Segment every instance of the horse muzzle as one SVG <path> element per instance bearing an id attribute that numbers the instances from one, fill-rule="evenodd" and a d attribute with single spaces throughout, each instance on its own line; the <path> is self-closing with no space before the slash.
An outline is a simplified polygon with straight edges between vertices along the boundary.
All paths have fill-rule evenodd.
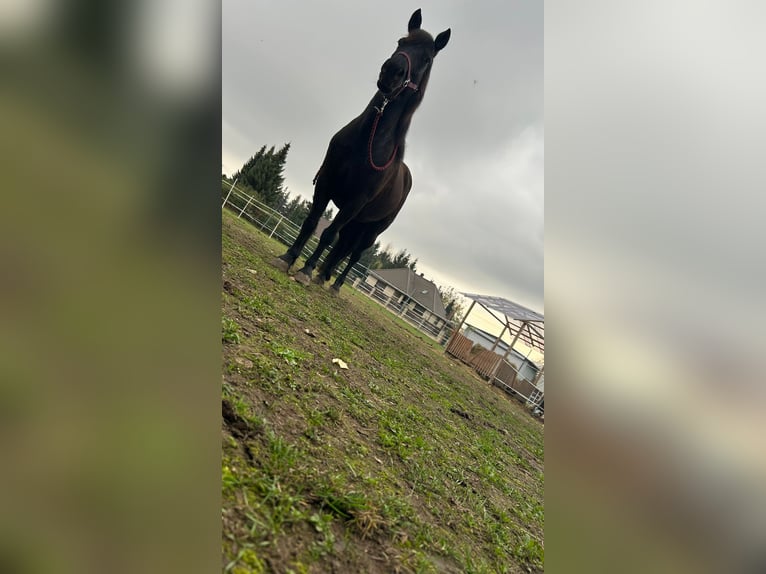
<path id="1" fill-rule="evenodd" d="M 403 87 L 407 73 L 405 69 L 401 68 L 389 60 L 382 66 L 377 82 L 377 88 L 386 96 L 390 96 Z"/>
<path id="2" fill-rule="evenodd" d="M 382 74 L 377 81 L 377 87 L 384 96 L 388 97 L 393 95 L 401 86 L 401 82 L 395 81 L 397 80 L 385 79 Z"/>

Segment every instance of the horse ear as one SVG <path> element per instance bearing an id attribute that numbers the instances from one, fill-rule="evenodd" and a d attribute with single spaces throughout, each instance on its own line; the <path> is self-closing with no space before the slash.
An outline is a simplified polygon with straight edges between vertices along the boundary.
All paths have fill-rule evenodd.
<path id="1" fill-rule="evenodd" d="M 417 9 L 412 15 L 409 21 L 408 26 L 408 33 L 415 29 L 419 29 L 421 27 L 422 19 L 421 13 L 421 9 Z"/>
<path id="2" fill-rule="evenodd" d="M 447 29 L 439 34 L 436 38 L 434 42 L 435 46 L 435 52 L 437 53 L 446 46 L 450 38 L 451 33 L 451 29 Z"/>

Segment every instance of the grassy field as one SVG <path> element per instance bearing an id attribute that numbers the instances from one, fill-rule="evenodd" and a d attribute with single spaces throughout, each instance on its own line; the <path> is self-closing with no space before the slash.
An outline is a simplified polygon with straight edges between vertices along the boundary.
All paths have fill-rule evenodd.
<path id="1" fill-rule="evenodd" d="M 284 248 L 227 211 L 223 214 L 222 320 L 223 358 L 222 411 L 222 470 L 223 570 L 233 573 L 353 573 L 430 572 L 439 573 L 542 572 L 544 561 L 543 538 L 544 517 L 543 428 L 521 405 L 487 384 L 466 367 L 446 357 L 440 347 L 350 287 L 344 287 L 339 297 L 316 285 L 305 288 L 267 263 Z"/>

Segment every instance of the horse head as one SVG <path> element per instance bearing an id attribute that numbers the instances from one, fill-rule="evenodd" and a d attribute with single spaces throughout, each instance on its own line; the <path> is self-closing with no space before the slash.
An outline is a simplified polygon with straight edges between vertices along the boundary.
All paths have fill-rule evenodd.
<path id="1" fill-rule="evenodd" d="M 399 40 L 396 51 L 383 63 L 377 83 L 378 89 L 388 100 L 392 100 L 408 89 L 422 94 L 425 89 L 430 73 L 432 62 L 437 53 L 447 45 L 451 32 L 450 28 L 442 32 L 434 39 L 428 32 L 421 29 L 421 10 L 417 9 L 412 15 L 408 24 L 408 35 Z"/>

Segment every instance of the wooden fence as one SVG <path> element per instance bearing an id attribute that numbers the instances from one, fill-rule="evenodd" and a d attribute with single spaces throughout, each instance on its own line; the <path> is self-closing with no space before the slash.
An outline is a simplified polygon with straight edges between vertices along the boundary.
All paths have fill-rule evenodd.
<path id="1" fill-rule="evenodd" d="M 473 346 L 473 342 L 469 339 L 460 333 L 455 333 L 454 337 L 450 340 L 446 350 L 451 355 L 467 363 L 469 362 L 471 349 Z"/>
<path id="2" fill-rule="evenodd" d="M 543 396 L 542 392 L 529 381 L 519 375 L 515 367 L 496 353 L 476 345 L 469 339 L 460 333 L 456 333 L 447 346 L 446 352 L 471 366 L 482 376 L 487 379 L 492 378 L 492 384 L 501 388 L 510 394 L 518 396 L 529 404 L 539 404 Z"/>
<path id="3" fill-rule="evenodd" d="M 490 377 L 496 366 L 501 359 L 500 355 L 476 345 L 469 339 L 460 333 L 456 333 L 450 342 L 446 350 L 450 354 L 472 366 L 481 375 L 486 378 Z"/>
<path id="4" fill-rule="evenodd" d="M 488 378 L 491 376 L 498 364 L 502 359 L 502 357 L 496 353 L 492 351 L 484 349 L 474 349 L 471 358 L 470 363 L 481 376 Z"/>

